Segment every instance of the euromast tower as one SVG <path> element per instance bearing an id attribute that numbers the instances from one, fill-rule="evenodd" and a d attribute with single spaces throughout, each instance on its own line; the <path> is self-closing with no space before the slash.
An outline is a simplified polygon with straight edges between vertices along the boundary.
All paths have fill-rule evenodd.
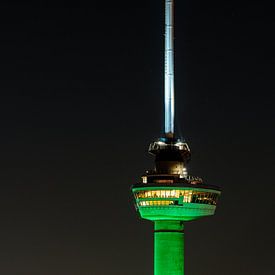
<path id="1" fill-rule="evenodd" d="M 190 150 L 187 143 L 175 136 L 174 127 L 174 28 L 174 0 L 165 0 L 165 100 L 165 132 L 163 137 L 151 143 L 149 147 L 149 153 L 155 156 L 155 167 L 153 171 L 148 171 L 142 177 L 142 181 L 132 186 L 132 191 L 134 195 L 136 208 L 141 218 L 149 220 L 154 222 L 154 275 L 184 275 L 184 223 L 193 220 L 208 216 L 214 215 L 218 198 L 221 192 L 219 188 L 213 185 L 209 185 L 204 183 L 201 178 L 190 176 L 187 171 L 187 164 L 190 159 Z"/>

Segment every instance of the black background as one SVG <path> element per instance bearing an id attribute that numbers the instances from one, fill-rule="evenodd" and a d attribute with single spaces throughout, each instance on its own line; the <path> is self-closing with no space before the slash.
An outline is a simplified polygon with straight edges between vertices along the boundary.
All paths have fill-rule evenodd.
<path id="1" fill-rule="evenodd" d="M 0 3 L 0 131 L 0 275 L 60 275 L 153 274 L 153 236 L 151 223 L 139 220 L 135 212 L 129 187 L 138 181 L 141 174 L 153 166 L 153 160 L 147 153 L 148 144 L 163 133 L 163 39 L 164 1 L 141 1 L 39 2 L 9 1 Z M 185 258 L 186 274 L 208 275 L 269 275 L 274 274 L 274 136 L 274 11 L 270 1 L 205 1 L 177 0 L 176 5 L 176 124 L 178 135 L 185 137 L 193 153 L 189 170 L 191 174 L 203 177 L 206 183 L 219 185 L 224 190 L 215 217 L 186 224 Z"/>

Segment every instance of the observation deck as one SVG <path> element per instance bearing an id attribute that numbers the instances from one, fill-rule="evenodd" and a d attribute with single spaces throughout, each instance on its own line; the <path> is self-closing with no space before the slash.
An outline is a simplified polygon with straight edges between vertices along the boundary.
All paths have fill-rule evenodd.
<path id="1" fill-rule="evenodd" d="M 155 169 L 151 171 L 147 171 L 142 177 L 142 181 L 132 186 L 132 191 L 134 195 L 136 208 L 142 218 L 154 221 L 167 220 L 188 221 L 197 219 L 202 217 L 214 215 L 219 196 L 221 192 L 219 188 L 213 185 L 206 185 L 201 178 L 188 175 L 186 165 L 191 156 L 190 150 L 187 144 L 179 139 L 166 138 L 162 138 L 150 144 L 149 149 L 149 153 L 155 155 Z"/>

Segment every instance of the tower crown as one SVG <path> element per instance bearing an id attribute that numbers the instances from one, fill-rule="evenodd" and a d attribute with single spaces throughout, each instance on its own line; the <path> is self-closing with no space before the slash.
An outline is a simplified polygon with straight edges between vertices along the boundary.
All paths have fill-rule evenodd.
<path id="1" fill-rule="evenodd" d="M 156 141 L 152 142 L 149 147 L 149 153 L 155 156 L 155 174 L 163 174 L 178 175 L 181 179 L 187 176 L 186 164 L 190 159 L 190 150 L 187 144 L 179 139 L 171 138 L 161 138 Z"/>
<path id="2" fill-rule="evenodd" d="M 164 152 L 175 152 L 179 153 L 182 157 L 184 159 L 188 159 L 189 161 L 190 155 L 190 151 L 189 146 L 185 142 L 180 139 L 172 138 L 159 138 L 159 139 L 151 143 L 149 147 L 149 153 L 150 153 L 157 156 L 158 155 Z"/>

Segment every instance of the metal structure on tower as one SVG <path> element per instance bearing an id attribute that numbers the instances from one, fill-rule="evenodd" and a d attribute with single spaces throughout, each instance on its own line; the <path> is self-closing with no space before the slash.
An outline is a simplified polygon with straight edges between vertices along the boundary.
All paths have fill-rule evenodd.
<path id="1" fill-rule="evenodd" d="M 165 67 L 164 65 L 165 71 L 164 73 L 165 77 L 165 88 L 164 92 L 165 102 L 165 134 L 172 136 L 174 135 L 174 115 L 175 111 L 174 92 L 174 1 L 170 0 L 167 0 L 165 4 Z"/>
<path id="2" fill-rule="evenodd" d="M 190 176 L 187 171 L 187 165 L 191 155 L 189 147 L 186 142 L 176 137 L 174 127 L 174 115 L 175 111 L 174 104 L 174 29 L 174 0 L 165 0 L 165 90 L 164 94 L 165 110 L 165 127 L 164 136 L 151 143 L 149 147 L 149 153 L 155 156 L 155 165 L 154 169 L 145 173 L 141 178 L 141 182 L 136 183 L 132 187 L 136 208 L 141 218 L 154 222 L 154 275 L 184 275 L 184 223 L 193 220 L 208 216 L 214 215 L 216 207 L 221 191 L 217 186 L 205 184 L 202 179 L 198 177 Z"/>

